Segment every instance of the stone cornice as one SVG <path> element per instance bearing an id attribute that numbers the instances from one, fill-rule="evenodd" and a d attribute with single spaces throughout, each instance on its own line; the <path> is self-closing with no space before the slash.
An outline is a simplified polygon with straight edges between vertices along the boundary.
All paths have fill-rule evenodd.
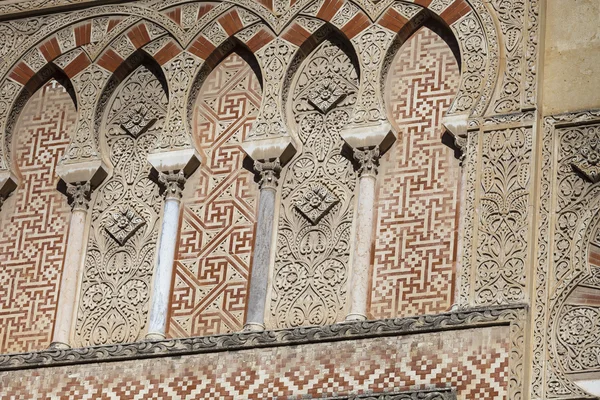
<path id="1" fill-rule="evenodd" d="M 515 306 L 480 308 L 424 316 L 345 323 L 323 326 L 316 326 L 258 332 L 244 332 L 220 335 L 153 341 L 143 341 L 131 343 L 68 349 L 52 349 L 35 352 L 0 355 L 0 371 L 90 363 L 118 361 L 159 357 L 164 357 L 260 348 L 371 338 L 386 336 L 397 336 L 422 333 L 506 325 L 515 326 L 521 331 L 528 308 L 525 304 Z M 518 354 L 522 354 L 523 349 L 517 349 Z"/>
<path id="2" fill-rule="evenodd" d="M 423 390 L 400 392 L 394 393 L 392 392 L 368 394 L 355 396 L 355 395 L 350 396 L 330 397 L 322 400 L 456 400 L 456 393 L 454 389 L 449 388 L 447 389 L 443 389 Z"/>

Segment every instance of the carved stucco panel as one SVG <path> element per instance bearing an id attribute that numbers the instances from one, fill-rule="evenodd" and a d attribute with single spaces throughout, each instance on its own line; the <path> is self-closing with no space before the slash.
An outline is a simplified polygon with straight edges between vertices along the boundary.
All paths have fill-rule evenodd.
<path id="1" fill-rule="evenodd" d="M 113 174 L 97 189 L 91 213 L 91 222 L 75 332 L 75 344 L 82 346 L 136 341 L 142 337 L 147 317 L 151 277 L 154 265 L 161 203 L 157 185 L 149 179 L 150 166 L 146 160 L 148 152 L 154 148 L 165 119 L 167 103 L 167 97 L 157 77 L 146 67 L 140 66 L 120 85 L 109 103 L 104 120 L 102 142 L 113 168 Z M 139 125 L 140 129 L 133 129 L 132 125 Z"/>
<path id="2" fill-rule="evenodd" d="M 296 76 L 291 99 L 291 113 L 296 130 L 298 142 L 302 144 L 302 151 L 282 174 L 281 197 L 275 264 L 272 281 L 268 326 L 281 327 L 328 324 L 343 319 L 346 301 L 346 289 L 350 248 L 350 234 L 353 216 L 355 173 L 350 162 L 340 154 L 343 142 L 338 132 L 349 122 L 358 89 L 358 76 L 354 65 L 337 41 L 325 40 L 303 63 Z M 332 108 L 325 109 L 316 105 L 312 97 L 324 77 L 328 77 L 346 93 Z M 328 96 L 333 92 L 326 90 Z"/>
<path id="3" fill-rule="evenodd" d="M 263 98 L 258 117 L 248 138 L 249 140 L 269 137 L 284 136 L 288 135 L 287 129 L 283 123 L 284 119 L 281 100 L 284 78 L 288 69 L 293 56 L 297 49 L 296 46 L 282 39 L 278 38 L 262 48 L 255 54 L 257 58 L 263 73 Z"/>
<path id="4" fill-rule="evenodd" d="M 581 149 L 592 135 L 585 135 L 590 129 L 600 124 L 600 110 L 585 112 L 564 114 L 545 117 L 543 125 L 542 168 L 540 172 L 540 192 L 539 233 L 537 241 L 537 257 L 533 311 L 532 344 L 533 348 L 532 371 L 532 399 L 578 397 L 584 396 L 583 391 L 565 376 L 554 351 L 555 341 L 552 332 L 556 332 L 561 308 L 574 287 L 585 277 L 588 253 L 586 249 L 593 231 L 590 227 L 598 208 L 598 197 L 600 193 L 600 186 L 593 184 L 573 167 L 581 158 Z"/>
<path id="5" fill-rule="evenodd" d="M 94 64 L 87 68 L 76 76 L 71 80 L 74 88 L 78 107 L 78 117 L 75 131 L 68 148 L 60 163 L 65 164 L 88 161 L 99 157 L 98 152 L 96 138 L 98 134 L 94 132 L 95 124 L 95 113 L 97 104 L 104 87 L 108 81 L 111 74 L 104 69 Z"/>
<path id="6" fill-rule="evenodd" d="M 190 104 L 189 103 L 195 78 L 203 63 L 201 59 L 186 51 L 184 51 L 163 66 L 169 88 L 169 109 L 166 125 L 159 138 L 158 147 L 162 150 L 172 150 L 193 147 L 192 142 L 188 117 Z"/>
<path id="7" fill-rule="evenodd" d="M 476 260 L 474 282 L 474 304 L 481 305 L 518 303 L 527 300 L 526 287 L 528 272 L 528 238 L 531 219 L 530 210 L 531 173 L 532 165 L 532 127 L 518 127 L 480 132 L 481 156 L 478 181 L 478 212 L 476 248 L 475 256 Z"/>
<path id="8" fill-rule="evenodd" d="M 386 53 L 395 35 L 390 31 L 377 25 L 372 25 L 352 40 L 353 44 L 357 50 L 361 70 L 360 85 L 357 102 L 355 106 L 353 118 L 353 124 L 387 121 L 381 90 L 380 79 L 383 64 L 386 59 Z"/>

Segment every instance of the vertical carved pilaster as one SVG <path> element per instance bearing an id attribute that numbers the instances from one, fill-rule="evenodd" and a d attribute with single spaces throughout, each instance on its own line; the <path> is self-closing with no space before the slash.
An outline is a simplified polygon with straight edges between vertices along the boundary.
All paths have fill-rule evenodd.
<path id="1" fill-rule="evenodd" d="M 273 241 L 273 234 L 275 219 L 276 194 L 281 168 L 280 160 L 278 159 L 267 161 L 255 161 L 254 167 L 260 190 L 257 223 L 253 256 L 253 264 L 249 288 L 248 308 L 244 330 L 249 331 L 264 331 L 264 319 L 270 267 L 271 252 Z"/>

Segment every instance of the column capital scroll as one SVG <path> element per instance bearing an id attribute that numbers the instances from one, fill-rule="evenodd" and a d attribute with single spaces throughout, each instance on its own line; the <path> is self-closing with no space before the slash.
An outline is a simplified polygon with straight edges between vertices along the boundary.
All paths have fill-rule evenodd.
<path id="1" fill-rule="evenodd" d="M 78 211 L 76 210 L 86 211 L 88 210 L 92 191 L 90 181 L 85 182 L 73 183 L 67 183 L 66 190 L 66 194 L 68 202 L 71 207 L 72 211 Z"/>
<path id="2" fill-rule="evenodd" d="M 368 176 L 374 177 L 378 174 L 379 161 L 381 156 L 379 146 L 374 146 L 370 147 L 357 148 L 353 149 L 353 156 L 354 160 L 357 164 L 357 170 L 359 177 Z"/>
<path id="3" fill-rule="evenodd" d="M 183 170 L 176 172 L 160 172 L 158 176 L 158 181 L 160 185 L 164 191 L 163 194 L 166 200 L 170 199 L 174 199 L 179 201 L 182 197 L 184 187 L 186 182 L 186 178 Z"/>
<path id="4" fill-rule="evenodd" d="M 280 174 L 282 167 L 278 158 L 271 161 L 254 161 L 254 169 L 256 174 L 260 189 L 276 189 L 277 187 Z"/>

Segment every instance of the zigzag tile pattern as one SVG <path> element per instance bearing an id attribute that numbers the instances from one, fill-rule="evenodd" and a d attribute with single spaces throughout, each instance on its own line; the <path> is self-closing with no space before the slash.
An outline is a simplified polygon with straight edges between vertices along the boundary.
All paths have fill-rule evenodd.
<path id="1" fill-rule="evenodd" d="M 50 344 L 66 245 L 70 209 L 65 198 L 56 189 L 57 179 L 55 168 L 68 144 L 70 131 L 76 120 L 76 111 L 72 100 L 63 87 L 55 81 L 51 81 L 36 92 L 23 109 L 15 131 L 15 159 L 20 175 L 20 185 L 2 207 L 0 233 L 0 353 L 22 352 L 44 349 Z"/>
<path id="2" fill-rule="evenodd" d="M 370 307 L 371 317 L 376 319 L 444 312 L 452 305 L 452 299 L 458 220 L 459 167 L 452 150 L 441 143 L 441 118 L 449 106 L 456 92 L 460 75 L 456 61 L 451 51 L 442 39 L 427 28 L 422 28 L 405 43 L 396 56 L 390 68 L 386 94 L 388 113 L 399 133 L 398 140 L 383 158 L 378 178 L 377 221 Z"/>
<path id="3" fill-rule="evenodd" d="M 171 358 L 142 360 L 5 372 L 0 373 L 0 384 L 5 389 L 0 399 L 59 399 L 63 400 L 96 399 L 213 399 L 217 400 L 252 399 L 317 399 L 358 394 L 413 390 L 435 387 L 455 387 L 460 400 L 476 400 L 505 399 L 507 395 L 509 353 L 508 326 L 423 334 L 274 348 L 257 349 Z M 26 375 L 28 379 L 18 379 Z"/>
<path id="4" fill-rule="evenodd" d="M 197 101 L 194 117 L 194 133 L 203 158 L 202 166 L 188 181 L 184 195 L 184 207 L 175 266 L 175 279 L 171 310 L 169 333 L 170 337 L 179 337 L 233 332 L 241 329 L 244 319 L 255 218 L 255 211 L 258 189 L 251 173 L 242 168 L 244 155 L 240 145 L 248 133 L 260 107 L 261 93 L 259 81 L 250 66 L 238 55 L 234 53 L 221 62 L 211 73 L 203 85 Z"/>

